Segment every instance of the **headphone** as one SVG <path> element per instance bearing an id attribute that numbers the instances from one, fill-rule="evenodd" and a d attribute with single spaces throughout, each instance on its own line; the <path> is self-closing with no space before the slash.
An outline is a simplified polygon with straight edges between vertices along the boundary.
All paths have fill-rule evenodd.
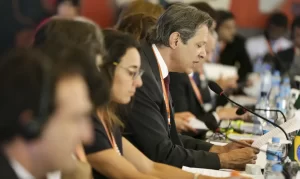
<path id="1" fill-rule="evenodd" d="M 43 127 L 47 120 L 49 116 L 50 100 L 50 86 L 51 88 L 50 81 L 51 81 L 50 64 L 45 61 L 42 64 L 42 74 L 43 72 L 42 82 L 41 93 L 39 105 L 37 116 L 33 119 L 28 122 L 29 123 L 21 124 L 19 120 L 20 132 L 20 133 L 26 140 L 30 140 L 38 138 L 42 132 Z"/>

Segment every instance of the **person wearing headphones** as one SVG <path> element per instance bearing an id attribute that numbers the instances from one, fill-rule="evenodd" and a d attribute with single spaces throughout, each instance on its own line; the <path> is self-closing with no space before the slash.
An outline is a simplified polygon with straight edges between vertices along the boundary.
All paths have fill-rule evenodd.
<path id="1" fill-rule="evenodd" d="M 89 80 L 87 76 L 91 75 L 97 70 L 85 52 L 79 49 L 66 49 L 61 51 L 61 55 L 57 55 L 57 62 L 50 58 L 40 51 L 32 49 L 12 50 L 7 56 L 3 57 L 0 64 L 0 81 L 3 86 L 0 89 L 0 113 L 1 117 L 0 124 L 0 178 L 11 179 L 27 178 L 34 179 L 46 178 L 47 173 L 59 170 L 72 172 L 77 166 L 76 157 L 76 149 L 78 145 L 82 143 L 87 144 L 93 142 L 93 132 L 90 117 L 92 108 L 90 90 L 88 84 Z M 97 83 L 104 84 L 99 78 Z M 103 99 L 106 99 L 107 93 L 104 93 Z"/>

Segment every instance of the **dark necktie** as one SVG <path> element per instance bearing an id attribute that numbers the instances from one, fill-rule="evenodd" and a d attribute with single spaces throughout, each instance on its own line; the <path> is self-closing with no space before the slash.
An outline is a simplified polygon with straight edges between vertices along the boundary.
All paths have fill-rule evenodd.
<path id="1" fill-rule="evenodd" d="M 164 82 L 167 94 L 169 97 L 169 87 L 170 81 L 170 77 L 168 74 L 168 76 L 164 78 Z"/>

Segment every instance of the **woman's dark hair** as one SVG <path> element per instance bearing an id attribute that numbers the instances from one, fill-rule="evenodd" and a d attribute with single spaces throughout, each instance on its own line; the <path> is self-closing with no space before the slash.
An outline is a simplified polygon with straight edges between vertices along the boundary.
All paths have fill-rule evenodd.
<path id="1" fill-rule="evenodd" d="M 157 19 L 151 16 L 141 13 L 137 14 L 133 14 L 128 16 L 124 18 L 120 21 L 118 27 L 116 28 L 120 31 L 131 34 L 135 37 L 136 40 L 143 40 L 147 38 L 151 29 L 154 27 L 157 21 Z"/>
<path id="2" fill-rule="evenodd" d="M 59 56 L 60 56 L 65 48 L 75 48 L 86 52 L 90 57 L 85 59 L 91 61 L 93 65 L 90 69 L 90 72 L 88 76 L 86 76 L 91 92 L 91 98 L 95 107 L 102 106 L 108 99 L 109 95 L 109 91 L 106 89 L 107 85 L 101 74 L 97 69 L 96 62 L 96 56 L 99 55 L 105 56 L 104 45 L 104 41 L 101 29 L 95 25 L 91 23 L 80 21 L 53 18 L 44 24 L 37 30 L 34 41 L 34 46 L 53 58 L 55 60 Z M 73 54 L 76 54 L 75 50 Z M 76 55 L 72 57 L 76 58 Z"/>
<path id="3" fill-rule="evenodd" d="M 101 72 L 108 81 L 110 87 L 112 86 L 113 78 L 115 70 L 117 64 L 120 63 L 121 59 L 126 53 L 127 50 L 131 48 L 135 48 L 139 50 L 139 45 L 137 41 L 130 35 L 122 32 L 110 29 L 111 30 L 103 30 L 105 44 L 107 52 L 107 56 L 103 59 L 103 63 L 104 64 L 100 65 L 100 70 Z M 127 106 L 117 104 L 111 101 L 104 111 L 104 118 L 110 127 L 113 127 L 115 125 L 119 125 L 123 126 L 123 124 L 119 119 L 118 114 L 120 114 L 122 110 L 123 111 L 125 112 Z"/>

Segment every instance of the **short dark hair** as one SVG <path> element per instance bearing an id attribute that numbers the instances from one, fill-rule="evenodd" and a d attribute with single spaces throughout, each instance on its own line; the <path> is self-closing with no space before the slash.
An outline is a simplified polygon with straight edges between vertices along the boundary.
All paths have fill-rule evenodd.
<path id="1" fill-rule="evenodd" d="M 88 60 L 89 56 L 83 51 L 79 49 L 65 49 L 61 51 L 60 55 L 58 55 L 56 60 L 54 60 L 38 50 L 34 49 L 17 49 L 12 51 L 1 59 L 0 68 L 0 81 L 3 86 L 0 89 L 0 115 L 2 116 L 0 122 L 0 142 L 5 142 L 9 141 L 14 137 L 22 134 L 22 124 L 20 120 L 20 116 L 24 111 L 29 110 L 33 112 L 34 120 L 37 118 L 40 112 L 40 103 L 42 98 L 44 98 L 44 83 L 49 83 L 47 92 L 47 114 L 44 114 L 47 119 L 55 109 L 55 91 L 57 82 L 62 78 L 67 76 L 78 75 L 82 76 L 87 82 L 86 77 L 90 72 L 90 67 L 95 66 Z M 44 81 L 49 78 L 48 82 Z"/>
<path id="2" fill-rule="evenodd" d="M 207 13 L 216 21 L 217 19 L 217 13 L 208 3 L 204 2 L 194 2 L 196 3 L 191 3 L 190 5 L 197 8 L 197 9 Z"/>
<path id="3" fill-rule="evenodd" d="M 194 36 L 198 28 L 202 25 L 206 25 L 210 28 L 213 21 L 211 17 L 207 13 L 200 11 L 196 8 L 182 3 L 175 3 L 168 8 L 160 17 L 157 22 L 156 25 L 149 36 L 148 41 L 150 43 L 158 45 L 163 45 L 169 47 L 169 38 L 172 33 L 177 32 L 180 34 L 181 39 L 183 43 L 185 43 Z"/>
<path id="4" fill-rule="evenodd" d="M 106 73 L 107 78 L 110 79 L 110 84 L 112 81 L 112 77 L 114 73 L 115 67 L 114 62 L 119 63 L 121 59 L 129 48 L 135 48 L 139 51 L 139 46 L 138 42 L 134 39 L 132 35 L 126 34 L 122 32 L 114 30 L 108 30 L 108 29 L 103 31 L 107 53 L 106 57 L 103 59 L 103 63 L 100 68 L 102 72 Z"/>
<path id="5" fill-rule="evenodd" d="M 291 27 L 291 38 L 294 38 L 294 34 L 296 26 L 298 28 L 300 28 L 300 16 L 296 16 L 293 21 Z"/>
<path id="6" fill-rule="evenodd" d="M 273 25 L 279 27 L 287 28 L 288 26 L 288 19 L 286 15 L 284 13 L 280 12 L 276 12 L 272 14 L 271 14 L 268 20 L 268 25 Z"/>
<path id="7" fill-rule="evenodd" d="M 232 13 L 228 11 L 223 10 L 219 10 L 218 12 L 217 10 L 217 23 L 216 30 L 218 30 L 221 25 L 226 21 L 232 19 L 234 19 L 235 18 L 233 13 Z"/>
<path id="8" fill-rule="evenodd" d="M 117 29 L 123 32 L 132 34 L 136 39 L 136 40 L 140 40 L 145 39 L 148 37 L 149 33 L 150 30 L 155 26 L 157 19 L 151 16 L 141 13 L 139 14 L 133 14 L 128 16 L 124 18 L 120 21 L 118 26 Z"/>

